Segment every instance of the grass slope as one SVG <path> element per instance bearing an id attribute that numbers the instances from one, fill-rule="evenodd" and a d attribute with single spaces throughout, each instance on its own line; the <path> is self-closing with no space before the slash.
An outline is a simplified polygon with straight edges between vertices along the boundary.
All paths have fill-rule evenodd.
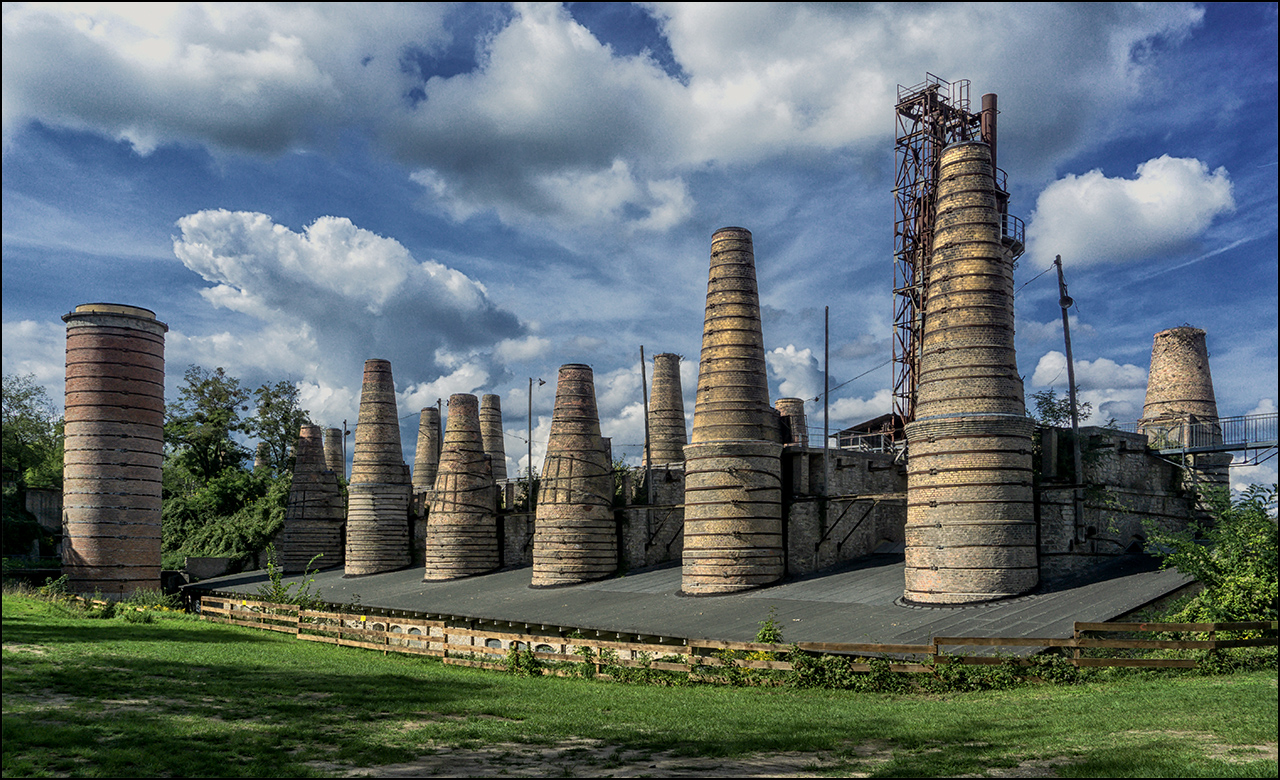
<path id="1" fill-rule="evenodd" d="M 634 686 L 563 678 L 525 678 L 443 665 L 434 660 L 305 643 L 283 635 L 162 615 L 149 624 L 87 619 L 64 608 L 17 594 L 3 598 L 3 776 L 308 776 L 408 762 L 427 754 L 513 743 L 565 746 L 590 739 L 643 760 L 652 754 L 723 757 L 790 751 L 814 752 L 828 772 L 880 776 L 954 776 L 1046 764 L 1062 776 L 1276 777 L 1277 677 L 1275 671 L 1221 676 L 1139 674 L 1071 687 L 1034 686 L 1008 691 L 942 696 L 877 694 L 787 689 Z M 619 761 L 599 763 L 589 757 L 547 771 L 601 775 L 617 769 Z"/>

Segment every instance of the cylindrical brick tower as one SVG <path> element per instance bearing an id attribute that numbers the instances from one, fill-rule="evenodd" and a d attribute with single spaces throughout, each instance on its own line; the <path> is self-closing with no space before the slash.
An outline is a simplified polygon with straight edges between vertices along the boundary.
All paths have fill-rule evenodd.
<path id="1" fill-rule="evenodd" d="M 948 146 L 941 155 L 933 253 L 928 272 L 915 421 L 907 426 L 908 472 L 905 600 L 930 604 L 961 604 L 987 601 L 1026 593 L 1039 583 L 1032 489 L 1032 421 L 1025 416 L 1022 383 L 1016 366 L 1012 261 L 1002 239 L 989 146 L 973 140 Z"/>
<path id="2" fill-rule="evenodd" d="M 683 449 L 688 442 L 680 370 L 681 355 L 668 353 L 654 355 L 652 388 L 649 403 L 649 423 L 650 449 L 653 464 L 683 463 L 684 457 Z"/>
<path id="3" fill-rule="evenodd" d="M 764 350 L 751 233 L 743 228 L 722 228 L 713 235 L 705 320 L 691 443 L 685 449 L 686 476 L 682 592 L 692 595 L 714 595 L 740 591 L 772 583 L 784 575 L 781 505 L 781 450 L 776 413 L 769 403 Z"/>
<path id="4" fill-rule="evenodd" d="M 312 565 L 316 568 L 332 568 L 342 564 L 345 553 L 342 534 L 345 510 L 337 474 L 327 468 L 324 457 L 321 427 L 314 425 L 305 425 L 301 427 L 288 502 L 278 545 L 278 563 L 286 573 L 303 572 L 317 555 L 323 556 Z"/>
<path id="5" fill-rule="evenodd" d="M 507 473 L 500 396 L 493 394 L 484 394 L 481 400 L 479 418 L 484 450 L 491 458 L 491 465 L 495 482 L 507 480 Z"/>
<path id="6" fill-rule="evenodd" d="M 343 445 L 343 433 L 341 429 L 335 428 L 324 429 L 324 455 L 325 465 L 328 470 L 332 471 L 341 479 L 345 479 L 346 475 Z"/>
<path id="7" fill-rule="evenodd" d="M 804 447 L 808 446 L 807 422 L 803 399 L 797 398 L 781 398 L 776 401 L 775 408 L 779 413 L 783 428 L 783 443 L 798 445 Z"/>
<path id="8" fill-rule="evenodd" d="M 612 509 L 613 483 L 610 463 L 601 436 L 592 369 L 587 365 L 567 364 L 560 367 L 551 428 L 538 498 L 533 546 L 533 568 L 532 587 L 567 585 L 601 579 L 616 573 L 618 566 L 617 532 Z"/>
<path id="9" fill-rule="evenodd" d="M 355 434 L 351 480 L 348 489 L 348 515 L 345 564 L 345 576 L 360 576 L 403 568 L 410 564 L 409 504 L 411 487 L 402 453 L 396 400 L 390 362 L 371 358 L 365 365 L 358 423 Z"/>
<path id="10" fill-rule="evenodd" d="M 470 394 L 453 394 L 448 401 L 447 424 L 427 527 L 424 581 L 449 580 L 493 571 L 500 566 L 495 484 L 485 460 L 477 397 Z"/>
<path id="11" fill-rule="evenodd" d="M 148 310 L 123 304 L 82 304 L 61 319 L 67 324 L 63 500 L 63 570 L 72 593 L 98 592 L 114 598 L 125 597 L 140 588 L 161 589 L 161 472 L 163 456 L 164 393 L 164 335 L 168 328 Z"/>
<path id="12" fill-rule="evenodd" d="M 436 406 L 421 409 L 412 478 L 413 491 L 414 495 L 432 491 L 438 474 L 441 449 L 440 413 Z"/>

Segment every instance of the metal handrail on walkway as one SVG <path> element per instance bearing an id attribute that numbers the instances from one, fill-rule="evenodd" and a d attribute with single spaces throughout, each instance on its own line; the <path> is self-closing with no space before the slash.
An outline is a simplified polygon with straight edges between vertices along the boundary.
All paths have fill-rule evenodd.
<path id="1" fill-rule="evenodd" d="M 1135 431 L 1146 435 L 1151 448 L 1162 454 L 1226 452 L 1272 448 L 1277 447 L 1277 422 L 1280 413 L 1269 413 L 1202 420 L 1189 419 L 1135 423 Z"/>

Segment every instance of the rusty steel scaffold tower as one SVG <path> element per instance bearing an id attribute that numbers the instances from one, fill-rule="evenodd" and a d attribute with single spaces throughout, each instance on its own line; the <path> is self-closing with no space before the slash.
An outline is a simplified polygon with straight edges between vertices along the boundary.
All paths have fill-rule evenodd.
<path id="1" fill-rule="evenodd" d="M 980 113 L 970 112 L 970 80 L 949 82 L 928 73 L 924 82 L 911 87 L 899 86 L 896 108 L 894 215 L 894 415 L 900 422 L 894 427 L 900 437 L 902 425 L 915 420 L 915 404 L 928 267 L 933 241 L 939 156 L 947 145 L 966 140 L 981 140 L 990 146 L 993 168 L 996 160 L 996 94 L 983 95 Z M 1008 214 L 1008 194 L 1005 171 L 994 167 L 1002 237 L 1014 260 L 1023 252 L 1023 226 L 1021 220 Z"/>
<path id="2" fill-rule="evenodd" d="M 979 129 L 979 116 L 970 113 L 969 80 L 961 80 L 950 83 L 928 73 L 923 83 L 910 87 L 899 85 L 896 109 L 895 161 L 894 284 L 894 414 L 904 423 L 914 420 L 914 413 L 927 266 L 932 244 L 939 156 L 948 144 L 974 137 Z"/>

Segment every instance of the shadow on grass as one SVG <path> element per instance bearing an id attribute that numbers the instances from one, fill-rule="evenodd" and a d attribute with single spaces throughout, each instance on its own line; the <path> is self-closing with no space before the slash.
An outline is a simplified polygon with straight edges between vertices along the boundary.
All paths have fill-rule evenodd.
<path id="1" fill-rule="evenodd" d="M 254 639 L 239 633 L 218 659 L 211 650 L 194 649 L 188 662 L 129 657 L 107 651 L 59 660 L 52 670 L 48 658 L 6 653 L 4 738 L 4 774 L 86 774 L 102 776 L 172 775 L 183 776 L 291 776 L 311 774 L 307 761 L 336 761 L 367 765 L 410 760 L 418 753 L 398 739 L 397 722 L 430 720 L 483 696 L 485 685 L 454 679 L 444 686 L 421 662 L 405 664 L 405 673 L 372 673 L 358 655 L 309 665 L 307 652 L 283 665 L 263 663 L 263 649 L 245 646 Z M 105 645 L 114 637 L 133 642 L 135 630 L 98 627 L 85 630 Z M 184 634 L 146 626 L 151 641 L 165 641 Z M 337 667 L 349 660 L 349 672 Z"/>

